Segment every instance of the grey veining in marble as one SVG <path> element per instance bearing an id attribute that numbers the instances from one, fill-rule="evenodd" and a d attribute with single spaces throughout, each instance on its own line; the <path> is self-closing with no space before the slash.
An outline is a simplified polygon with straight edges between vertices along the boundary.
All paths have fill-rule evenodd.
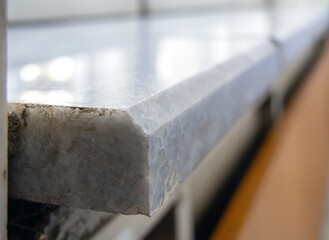
<path id="1" fill-rule="evenodd" d="M 9 29 L 9 49 L 8 92 L 9 108 L 20 123 L 18 131 L 19 139 L 13 149 L 10 158 L 10 197 L 117 213 L 151 215 L 166 199 L 173 190 L 187 177 L 210 150 L 245 112 L 260 101 L 280 73 L 280 57 L 285 49 L 273 45 L 270 39 L 276 38 L 284 44 L 285 36 L 293 37 L 295 32 L 320 20 L 324 15 L 311 14 L 306 18 L 298 18 L 288 31 L 286 24 L 274 31 L 272 23 L 280 24 L 267 9 L 244 12 L 222 13 L 209 15 L 123 20 L 115 22 L 99 22 Z M 307 33 L 313 42 L 323 33 L 325 24 L 322 28 Z"/>

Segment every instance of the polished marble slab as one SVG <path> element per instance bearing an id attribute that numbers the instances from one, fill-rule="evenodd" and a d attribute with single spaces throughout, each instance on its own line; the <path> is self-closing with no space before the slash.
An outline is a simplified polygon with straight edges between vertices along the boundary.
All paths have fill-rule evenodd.
<path id="1" fill-rule="evenodd" d="M 11 28 L 8 33 L 9 45 L 8 93 L 9 108 L 19 123 L 14 135 L 16 145 L 12 145 L 10 160 L 10 197 L 117 213 L 151 215 L 167 199 L 170 194 L 193 170 L 211 149 L 245 112 L 260 102 L 279 75 L 284 65 L 294 60 L 302 49 L 289 52 L 285 44 L 301 33 L 308 37 L 300 46 L 315 44 L 327 24 L 324 10 L 296 16 L 289 24 L 276 17 L 286 14 L 267 9 L 257 9 L 248 11 L 223 12 L 206 14 L 119 20 L 100 20 L 92 22 L 18 27 Z"/>

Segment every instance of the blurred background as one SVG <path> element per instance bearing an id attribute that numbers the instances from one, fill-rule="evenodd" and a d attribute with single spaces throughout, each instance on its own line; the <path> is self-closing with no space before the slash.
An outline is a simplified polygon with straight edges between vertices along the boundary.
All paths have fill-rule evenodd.
<path id="1" fill-rule="evenodd" d="M 43 0 L 30 0 L 26 1 L 16 0 L 12 0 L 8 2 L 8 17 L 9 23 L 18 23 L 34 21 L 39 21 L 59 19 L 68 19 L 86 17 L 109 16 L 117 17 L 126 16 L 137 16 L 141 14 L 159 14 L 182 11 L 194 11 L 225 10 L 239 8 L 250 8 L 269 5 L 276 5 L 286 7 L 303 7 L 306 5 L 311 5 L 315 6 L 320 4 L 326 4 L 327 0 L 239 0 L 157 0 L 96 0 L 92 1 L 84 0 L 74 0 L 70 1 L 60 0 L 57 1 L 53 0 L 41 1 Z"/>

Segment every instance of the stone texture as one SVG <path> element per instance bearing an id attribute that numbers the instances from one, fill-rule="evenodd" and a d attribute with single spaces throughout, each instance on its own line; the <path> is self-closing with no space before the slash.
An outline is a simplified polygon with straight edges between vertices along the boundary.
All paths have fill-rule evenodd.
<path id="1" fill-rule="evenodd" d="M 20 141 L 17 153 L 10 158 L 10 180 L 11 198 L 21 198 L 41 202 L 120 213 L 131 214 L 140 213 L 150 215 L 161 205 L 171 191 L 182 182 L 246 109 L 254 104 L 263 96 L 266 89 L 278 74 L 274 48 L 268 44 L 262 44 L 250 54 L 242 55 L 226 63 L 156 94 L 126 109 L 112 109 L 42 105 L 36 104 L 9 104 L 9 111 L 17 114 L 20 121 Z M 234 75 L 226 73 L 232 65 L 235 69 Z M 236 98 L 232 101 L 233 94 Z"/>
<path id="2" fill-rule="evenodd" d="M 11 197 L 28 199 L 34 201 L 107 211 L 130 214 L 139 213 L 149 214 L 148 194 L 147 139 L 139 128 L 133 123 L 131 118 L 125 111 L 100 109 L 76 108 L 40 105 L 17 105 L 11 104 L 9 110 L 18 114 L 21 122 L 21 140 L 18 153 L 10 158 L 9 168 L 14 170 L 10 172 L 10 179 Z"/>
<path id="3" fill-rule="evenodd" d="M 281 58 L 285 54 L 285 38 L 271 30 L 271 16 L 265 11 L 252 11 L 247 14 L 237 13 L 218 15 L 170 18 L 156 18 L 109 23 L 103 22 L 26 29 L 14 28 L 8 36 L 13 41 L 9 47 L 9 111 L 19 119 L 19 140 L 12 145 L 14 150 L 9 163 L 10 197 L 60 205 L 118 213 L 152 215 L 162 204 L 179 184 L 192 172 L 211 149 L 249 108 L 255 107 L 268 92 L 283 68 Z M 307 44 L 311 45 L 323 32 L 323 26 L 320 30 L 307 32 Z M 308 24 L 325 19 L 323 11 L 306 19 Z M 306 25 L 298 21 L 288 32 L 292 36 Z M 278 45 L 274 45 L 268 40 L 277 37 Z M 294 59 L 287 57 L 286 62 Z"/>

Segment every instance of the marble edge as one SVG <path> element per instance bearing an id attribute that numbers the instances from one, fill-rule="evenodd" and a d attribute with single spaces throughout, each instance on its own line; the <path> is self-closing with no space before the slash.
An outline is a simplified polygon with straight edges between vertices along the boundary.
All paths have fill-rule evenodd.
<path id="1" fill-rule="evenodd" d="M 279 74 L 277 49 L 269 42 L 256 47 L 251 51 L 240 55 L 228 61 L 224 64 L 220 64 L 205 72 L 172 87 L 139 103 L 128 110 L 137 125 L 142 127 L 148 135 L 149 149 L 150 183 L 151 213 L 156 211 L 170 195 L 201 161 L 205 155 L 224 135 L 244 112 L 263 97 Z M 240 95 L 236 100 L 231 96 Z M 185 153 L 190 151 L 194 156 Z M 226 100 L 232 102 L 223 104 Z M 255 89 L 254 84 L 259 84 Z M 265 77 L 267 81 L 261 81 Z M 267 68 L 265 73 L 263 67 Z M 181 144 L 183 147 L 176 146 Z"/>
<path id="2" fill-rule="evenodd" d="M 262 59 L 275 51 L 274 47 L 267 43 L 256 47 L 263 49 L 252 56 L 250 52 L 237 56 L 225 63 L 211 69 L 148 98 L 128 109 L 118 109 L 96 108 L 64 106 L 37 104 L 29 104 L 9 103 L 9 111 L 19 114 L 19 123 L 22 129 L 18 131 L 20 136 L 10 134 L 10 144 L 9 149 L 12 169 L 17 169 L 9 173 L 12 178 L 10 196 L 14 198 L 22 198 L 34 201 L 84 208 L 129 214 L 139 213 L 151 216 L 167 197 L 167 190 L 149 191 L 152 186 L 149 174 L 155 169 L 150 165 L 152 156 L 149 150 L 151 144 L 150 140 L 152 133 L 175 121 L 182 114 L 197 105 L 219 88 L 231 82 L 236 77 Z M 93 149 L 96 144 L 92 142 L 102 133 L 97 131 L 86 139 L 81 129 L 88 130 L 83 125 L 88 125 L 90 121 L 95 121 L 105 129 L 115 123 L 118 131 L 112 137 L 109 131 L 107 138 L 113 137 L 121 139 L 123 134 L 125 139 L 135 138 L 133 136 L 138 135 L 141 141 L 147 141 L 140 150 L 149 152 L 139 160 L 130 156 L 127 162 L 134 162 L 143 168 L 145 180 L 139 181 L 139 189 L 149 189 L 147 193 L 142 194 L 135 189 L 131 193 L 136 196 L 142 195 L 143 200 L 139 204 L 126 202 L 127 206 L 119 207 L 112 205 L 103 207 L 99 201 L 105 201 L 106 196 L 99 196 L 98 204 L 81 203 L 80 199 L 93 193 L 93 189 L 87 189 L 83 196 L 71 196 L 79 190 L 72 190 L 73 186 L 79 183 L 69 179 L 70 173 L 63 172 L 63 165 L 68 164 L 68 168 L 77 168 L 79 163 L 74 162 L 75 155 L 82 157 L 82 162 L 87 161 L 92 151 L 86 150 L 80 150 L 81 146 L 88 145 Z M 109 144 L 114 144 L 110 149 L 104 150 L 109 142 L 102 138 L 106 142 L 98 142 L 97 150 L 101 153 L 91 154 L 100 161 L 106 161 L 101 151 L 110 152 L 114 157 L 118 156 L 110 151 L 118 148 L 123 152 L 129 152 L 134 155 L 134 151 L 129 144 L 112 142 Z M 62 155 L 52 160 L 55 167 L 46 173 L 42 173 L 43 169 L 43 161 L 47 162 L 48 157 L 47 152 L 53 152 L 45 146 L 39 150 L 33 147 L 36 144 L 41 144 L 34 141 L 38 141 L 56 146 Z M 65 178 L 68 191 L 70 196 L 63 195 L 57 187 L 65 184 L 56 177 L 56 171 L 62 172 L 61 177 Z M 58 138 L 65 142 L 65 137 L 79 143 L 67 150 L 70 143 L 58 146 Z M 39 179 L 43 179 L 50 184 L 55 184 L 54 191 L 44 192 L 48 185 L 43 182 L 44 186 L 37 186 Z M 162 104 L 169 104 L 165 100 L 171 101 L 177 106 L 168 110 L 157 108 Z M 31 183 L 35 184 L 36 190 L 25 186 L 26 180 L 30 178 Z M 234 65 L 240 69 L 232 75 L 226 72 Z M 158 194 L 162 196 L 161 200 L 156 202 L 151 207 L 153 197 Z M 56 135 L 65 128 L 70 134 L 66 133 L 62 138 Z M 123 125 L 125 120 L 129 119 L 130 131 Z M 176 187 L 170 185 L 170 189 L 176 188 L 178 179 L 170 179 Z M 143 125 L 142 119 L 137 119 L 139 115 L 147 118 Z M 35 122 L 42 121 L 37 125 L 29 126 L 31 121 Z M 148 123 L 155 123 L 151 129 L 146 128 Z M 90 169 L 79 169 L 86 174 Z M 70 131 L 65 127 L 61 125 L 70 125 Z M 15 125 L 11 118 L 10 127 Z M 74 140 L 70 136 L 82 138 Z M 112 190 L 112 194 L 122 189 Z M 108 117 L 99 120 L 103 115 Z M 56 196 L 67 196 L 61 199 Z M 124 184 L 125 176 L 121 179 Z M 184 105 L 177 104 L 183 102 L 184 97 Z M 24 169 L 20 160 L 24 162 Z M 202 81 L 204 76 L 207 82 Z M 113 115 L 118 119 L 112 119 Z M 200 89 L 201 85 L 205 89 Z M 59 116 L 54 117 L 54 113 Z M 72 115 L 76 117 L 66 117 Z M 34 170 L 39 169 L 39 173 Z M 100 189 L 95 185 L 95 189 Z"/>
<path id="3" fill-rule="evenodd" d="M 290 31 L 284 34 L 274 34 L 273 37 L 278 44 L 278 46 L 283 48 L 282 52 L 283 58 L 283 66 L 291 64 L 297 58 L 304 52 L 302 49 L 308 49 L 316 44 L 322 34 L 323 35 L 328 30 L 329 18 L 329 9 L 322 9 L 318 15 L 314 15 L 301 25 L 297 27 L 294 31 Z"/>
<path id="4" fill-rule="evenodd" d="M 174 119 L 182 113 L 198 102 L 226 84 L 229 84 L 246 71 L 252 68 L 265 58 L 273 56 L 278 53 L 278 49 L 270 42 L 264 41 L 260 41 L 259 45 L 255 46 L 246 52 L 238 54 L 224 62 L 213 66 L 170 87 L 148 97 L 125 109 L 131 116 L 136 125 L 142 128 L 147 135 L 151 135 L 155 131 Z M 168 107 L 169 102 L 172 102 L 172 106 Z M 165 115 L 159 115 L 159 113 L 168 113 Z M 150 125 L 150 122 L 155 123 L 154 125 Z M 234 67 L 235 71 L 231 71 Z M 160 121 L 155 122 L 156 119 Z M 148 111 L 150 109 L 153 111 Z"/>
<path id="5" fill-rule="evenodd" d="M 326 11 L 326 15 L 322 15 L 312 19 L 306 27 L 305 25 L 289 35 L 285 38 L 278 37 L 279 47 L 275 46 L 270 42 L 266 41 L 248 52 L 238 55 L 222 64 L 217 65 L 192 77 L 159 92 L 146 98 L 132 106 L 125 109 L 116 109 L 55 105 L 9 103 L 9 108 L 12 109 L 26 106 L 30 107 L 45 108 L 49 107 L 72 111 L 73 112 L 104 111 L 109 114 L 112 111 L 119 111 L 129 116 L 134 131 L 140 135 L 144 140 L 147 139 L 147 144 L 143 148 L 148 152 L 143 161 L 146 160 L 143 169 L 147 169 L 153 174 L 158 174 L 159 164 L 162 161 L 158 154 L 163 146 L 158 147 L 162 140 L 157 139 L 161 134 L 166 133 L 166 128 L 171 127 L 177 123 L 179 127 L 183 122 L 179 122 L 183 116 L 191 114 L 195 116 L 195 111 L 196 107 L 203 108 L 209 103 L 209 98 L 213 97 L 217 90 L 222 87 L 235 84 L 234 79 L 240 78 L 243 73 L 252 69 L 261 62 L 264 58 L 273 57 L 278 64 L 277 57 L 278 52 L 283 51 L 287 58 L 285 61 L 293 61 L 294 57 L 301 48 L 313 43 L 323 34 L 328 25 L 328 15 Z M 100 207 L 103 203 L 99 202 L 98 207 L 92 207 L 92 209 L 122 213 L 131 214 L 141 213 L 147 215 L 151 215 L 165 201 L 168 196 L 179 184 L 196 166 L 202 159 L 201 155 L 211 148 L 214 142 L 220 139 L 216 139 L 204 147 L 199 158 L 194 160 L 193 164 L 184 170 L 179 166 L 174 171 L 178 176 L 168 175 L 159 176 L 159 182 L 153 184 L 152 180 L 155 176 L 147 176 L 147 183 L 141 184 L 149 189 L 143 195 L 148 197 L 139 203 L 144 202 L 144 206 L 133 203 L 134 207 L 125 206 L 116 208 L 115 204 L 107 208 Z M 77 202 L 82 200 L 78 196 L 61 202 L 52 198 L 34 198 L 30 196 L 26 199 L 51 203 L 60 204 L 85 208 L 91 208 L 87 205 L 80 205 Z M 298 38 L 303 38 L 303 41 L 299 43 L 293 51 L 287 53 L 287 47 L 287 46 Z M 13 140 L 9 147 L 13 151 L 17 151 L 16 147 L 12 145 Z M 21 124 L 25 124 L 24 115 L 20 117 Z M 172 149 L 165 154 L 173 154 Z M 223 135 L 228 129 L 224 130 L 220 130 Z M 137 191 L 133 190 L 136 195 L 140 195 Z M 278 69 L 274 70 L 272 69 L 276 75 Z M 232 67 L 239 70 L 232 71 Z M 124 151 L 129 150 L 126 145 Z M 155 147 L 152 152 L 149 148 Z M 207 110 L 202 112 L 207 115 Z M 285 49 L 279 49 L 282 45 Z M 159 185 L 166 186 L 164 189 Z M 260 91 L 256 93 L 260 96 Z M 127 137 L 133 132 L 129 132 Z M 36 160 L 38 156 L 33 156 Z M 233 116 L 238 117 L 237 113 Z M 287 54 L 290 54 L 290 60 Z M 19 184 L 22 185 L 25 180 Z M 124 131 L 127 129 L 120 128 Z M 164 167 L 172 167 L 168 165 Z M 157 193 L 156 189 L 160 189 Z M 318 27 L 321 23 L 324 24 Z"/>

